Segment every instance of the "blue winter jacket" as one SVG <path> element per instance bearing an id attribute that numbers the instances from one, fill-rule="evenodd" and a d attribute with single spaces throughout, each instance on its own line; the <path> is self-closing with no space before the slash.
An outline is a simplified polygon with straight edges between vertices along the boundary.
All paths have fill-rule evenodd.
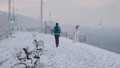
<path id="1" fill-rule="evenodd" d="M 59 32 L 61 32 L 61 29 L 59 25 L 58 28 Z M 60 33 L 54 33 L 54 35 L 60 35 Z M 53 32 L 55 31 L 55 27 L 54 25 Z"/>

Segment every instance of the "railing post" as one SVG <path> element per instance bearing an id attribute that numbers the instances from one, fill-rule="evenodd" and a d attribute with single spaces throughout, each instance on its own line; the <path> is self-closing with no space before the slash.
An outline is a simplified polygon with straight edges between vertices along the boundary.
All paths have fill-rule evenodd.
<path id="1" fill-rule="evenodd" d="M 67 31 L 66 33 L 66 39 L 67 37 Z"/>

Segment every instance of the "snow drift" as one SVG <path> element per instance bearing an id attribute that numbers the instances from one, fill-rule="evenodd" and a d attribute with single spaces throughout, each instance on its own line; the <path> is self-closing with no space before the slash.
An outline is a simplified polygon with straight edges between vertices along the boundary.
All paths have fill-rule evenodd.
<path id="1" fill-rule="evenodd" d="M 81 43 L 73 43 L 73 41 L 62 37 L 60 37 L 60 43 L 58 48 L 55 47 L 55 43 L 54 36 L 44 34 L 40 33 L 22 32 L 15 32 L 17 33 L 13 34 L 14 38 L 7 38 L 1 41 L 0 42 L 0 68 L 9 68 L 13 65 L 18 62 L 14 55 L 14 53 L 15 53 L 22 50 L 23 47 L 29 46 L 29 50 L 32 50 L 34 48 L 34 44 L 32 43 L 34 39 L 41 40 L 45 41 L 44 42 L 44 46 L 45 46 L 43 55 L 41 56 L 40 63 L 38 68 L 120 68 L 120 55 L 118 54 L 113 53 L 106 50 L 101 49 L 93 46 Z"/>

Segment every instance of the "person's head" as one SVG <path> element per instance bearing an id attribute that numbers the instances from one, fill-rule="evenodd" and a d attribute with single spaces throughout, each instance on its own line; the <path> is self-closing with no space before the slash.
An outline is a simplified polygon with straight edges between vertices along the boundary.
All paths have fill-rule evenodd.
<path id="1" fill-rule="evenodd" d="M 58 26 L 58 23 L 56 23 L 56 26 Z"/>

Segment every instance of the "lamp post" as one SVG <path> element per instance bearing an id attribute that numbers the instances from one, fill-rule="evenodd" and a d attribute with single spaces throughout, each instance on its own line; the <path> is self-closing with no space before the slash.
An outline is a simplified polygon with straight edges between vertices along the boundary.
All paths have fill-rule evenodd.
<path id="1" fill-rule="evenodd" d="M 51 22 L 51 11 L 49 11 L 49 19 Z"/>
<path id="2" fill-rule="evenodd" d="M 11 18 L 11 0 L 9 0 L 8 5 L 8 11 L 9 13 L 8 18 L 8 22 L 10 22 Z"/>
<path id="3" fill-rule="evenodd" d="M 8 22 L 12 24 L 13 24 L 13 19 L 11 15 L 11 0 L 9 0 L 8 7 L 8 14 L 9 12 L 8 18 Z M 14 12 L 14 10 L 12 11 Z M 12 14 L 14 15 L 14 13 Z"/>
<path id="4" fill-rule="evenodd" d="M 78 31 L 79 29 L 79 25 L 76 25 L 75 30 L 76 28 L 76 42 L 78 42 L 78 37 L 79 39 L 78 33 L 79 35 Z"/>
<path id="5" fill-rule="evenodd" d="M 75 29 L 73 42 L 75 43 L 78 42 L 78 36 L 79 32 L 78 34 L 79 26 L 80 25 L 76 25 Z"/>
<path id="6" fill-rule="evenodd" d="M 14 0 L 13 1 L 13 22 L 15 20 L 14 17 Z"/>
<path id="7" fill-rule="evenodd" d="M 43 26 L 43 11 L 42 13 L 43 9 L 43 0 L 41 0 L 41 30 Z"/>
<path id="8" fill-rule="evenodd" d="M 13 15 L 11 15 L 11 0 L 9 0 L 8 5 L 8 11 L 9 15 L 8 16 L 8 21 L 12 26 L 12 31 L 14 28 L 14 24 L 13 26 L 15 18 L 14 13 L 14 0 L 13 1 L 13 3 L 12 10 L 13 8 L 12 12 L 13 10 Z"/>

